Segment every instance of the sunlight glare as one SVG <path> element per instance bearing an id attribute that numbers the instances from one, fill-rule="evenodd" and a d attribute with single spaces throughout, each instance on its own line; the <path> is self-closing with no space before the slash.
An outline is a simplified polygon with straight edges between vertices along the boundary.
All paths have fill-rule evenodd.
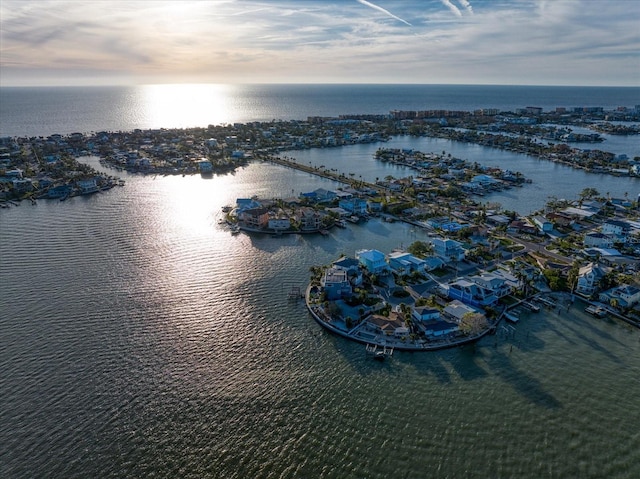
<path id="1" fill-rule="evenodd" d="M 234 87 L 230 85 L 214 84 L 159 84 L 141 86 L 144 114 L 150 128 L 160 128 L 170 124 L 181 128 L 202 127 L 227 123 L 230 117 L 230 95 Z"/>

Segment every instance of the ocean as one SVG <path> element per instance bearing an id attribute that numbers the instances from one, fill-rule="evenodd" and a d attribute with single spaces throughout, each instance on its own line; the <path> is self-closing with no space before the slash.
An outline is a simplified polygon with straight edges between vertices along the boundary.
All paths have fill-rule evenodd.
<path id="1" fill-rule="evenodd" d="M 630 108 L 640 104 L 640 88 L 622 87 L 479 86 L 467 85 L 348 85 L 337 84 L 321 85 L 230 85 L 197 84 L 193 85 L 155 85 L 107 87 L 0 87 L 0 136 L 46 136 L 54 133 L 65 134 L 74 132 L 109 131 L 156 128 L 184 128 L 240 122 L 280 120 L 304 120 L 311 116 L 336 116 L 342 114 L 388 114 L 392 109 L 407 110 L 442 109 L 468 111 L 480 108 L 496 108 L 503 111 L 511 111 L 528 106 L 540 106 L 546 111 L 560 107 L 599 106 L 609 110 L 622 106 Z"/>
<path id="2" fill-rule="evenodd" d="M 640 331 L 618 321 L 589 317 L 580 302 L 523 316 L 514 331 L 502 330 L 472 346 L 430 353 L 396 353 L 384 364 L 370 360 L 363 346 L 329 334 L 312 321 L 302 301 L 288 299 L 290 288 L 306 286 L 310 268 L 367 247 L 386 252 L 426 238 L 424 231 L 402 223 L 390 224 L 375 220 L 318 236 L 233 235 L 219 223 L 223 206 L 253 195 L 266 197 L 338 186 L 334 182 L 265 163 L 252 163 L 230 175 L 154 177 L 117 172 L 127 185 L 91 196 L 27 204 L 0 210 L 0 477 L 319 478 L 568 478 L 632 478 L 640 475 L 640 410 L 634 406 L 640 393 Z M 160 105 L 141 107 L 140 96 L 122 97 L 128 89 L 57 89 L 15 90 L 32 100 L 9 104 L 23 115 L 7 115 L 6 91 L 0 88 L 1 135 L 44 135 L 64 132 L 183 126 L 181 114 L 168 115 Z M 411 107 L 406 87 L 363 86 L 361 98 L 347 99 L 350 86 L 327 86 L 324 93 L 303 87 L 272 87 L 274 97 L 229 100 L 223 122 L 255 120 L 284 113 L 290 118 L 350 112 L 384 113 L 386 109 Z M 366 175 L 376 173 L 369 151 L 358 145 L 349 149 L 324 149 L 327 158 L 300 151 L 299 161 L 331 161 Z M 545 171 L 546 163 L 492 156 L 494 150 L 458 150 L 458 155 L 484 157 L 486 162 L 522 161 L 530 175 L 540 168 L 548 178 L 571 176 L 571 170 Z M 608 97 L 598 104 L 592 95 L 570 99 L 577 104 L 634 105 L 634 94 Z M 561 98 L 524 95 L 507 100 L 517 107 Z M 462 148 L 418 139 L 422 150 Z M 220 110 L 192 118 L 193 126 L 206 126 Z M 534 180 L 535 202 L 549 192 L 542 180 Z M 578 187 L 600 177 L 569 178 Z M 282 104 L 288 89 L 301 99 Z M 440 107 L 460 101 L 457 96 L 440 100 Z M 81 159 L 101 170 L 95 156 Z M 396 97 L 378 98 L 387 89 Z M 336 92 L 347 95 L 340 106 Z M 527 185 L 513 194 L 526 195 Z M 155 124 L 165 114 L 168 124 Z"/>

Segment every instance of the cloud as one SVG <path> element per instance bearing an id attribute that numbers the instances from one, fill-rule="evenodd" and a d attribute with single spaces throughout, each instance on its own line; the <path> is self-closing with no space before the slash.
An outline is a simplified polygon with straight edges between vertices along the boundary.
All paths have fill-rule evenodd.
<path id="1" fill-rule="evenodd" d="M 458 2 L 469 14 L 473 14 L 473 9 L 469 1 L 465 0 L 458 0 Z"/>
<path id="2" fill-rule="evenodd" d="M 52 75 L 101 79 L 109 75 L 162 81 L 245 82 L 343 82 L 579 84 L 636 84 L 640 74 L 637 58 L 640 42 L 637 20 L 640 16 L 640 2 L 609 0 L 606 9 L 593 10 L 587 0 L 540 1 L 536 0 L 494 0 L 480 4 L 463 0 L 406 0 L 394 2 L 393 13 L 367 0 L 272 0 L 184 0 L 180 1 L 134 0 L 122 2 L 64 0 L 29 2 L 18 0 L 0 0 L 0 64 L 3 84 L 21 75 L 31 81 L 47 81 L 46 70 Z M 374 9 L 394 21 L 382 21 L 368 9 Z M 413 27 L 401 29 L 398 21 Z M 463 23 L 457 17 L 467 17 Z"/>
<path id="3" fill-rule="evenodd" d="M 453 4 L 452 4 L 450 0 L 441 0 L 442 4 L 449 8 L 456 16 L 462 16 L 462 13 L 458 7 Z"/>
<path id="4" fill-rule="evenodd" d="M 413 26 L 409 22 L 393 14 L 387 10 L 379 6 L 365 0 L 356 0 L 360 3 L 371 8 L 379 11 L 394 19 L 395 19 L 409 26 Z"/>

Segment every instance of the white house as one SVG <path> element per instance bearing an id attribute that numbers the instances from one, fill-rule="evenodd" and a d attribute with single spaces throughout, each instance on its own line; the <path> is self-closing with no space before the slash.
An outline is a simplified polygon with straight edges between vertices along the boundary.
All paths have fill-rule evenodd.
<path id="1" fill-rule="evenodd" d="M 472 281 L 484 288 L 492 292 L 499 298 L 501 298 L 511 293 L 511 286 L 507 282 L 505 278 L 495 274 L 486 272 L 484 272 L 480 275 L 476 275 L 469 278 Z"/>
<path id="2" fill-rule="evenodd" d="M 626 308 L 631 307 L 640 301 L 640 288 L 630 285 L 622 285 L 600 293 L 599 300 L 606 303 L 611 304 L 615 301 L 620 306 Z"/>
<path id="3" fill-rule="evenodd" d="M 457 300 L 453 300 L 444 308 L 443 313 L 454 319 L 458 322 L 461 321 L 465 314 L 472 313 L 478 313 L 483 314 L 482 311 L 469 305 Z"/>
<path id="4" fill-rule="evenodd" d="M 287 218 L 273 218 L 268 220 L 268 227 L 269 229 L 278 230 L 286 230 L 290 228 L 291 226 L 290 220 Z"/>
<path id="5" fill-rule="evenodd" d="M 595 263 L 590 263 L 585 266 L 580 268 L 578 273 L 578 277 L 575 289 L 576 293 L 589 297 L 598 289 L 599 282 L 605 276 L 605 271 Z"/>
<path id="6" fill-rule="evenodd" d="M 422 273 L 426 270 L 426 262 L 422 259 L 416 257 L 410 253 L 400 251 L 402 252 L 393 252 L 388 255 L 388 260 L 390 268 L 394 271 L 400 274 L 410 274 L 415 272 Z"/>
<path id="7" fill-rule="evenodd" d="M 446 262 L 456 261 L 460 261 L 464 259 L 465 254 L 461 244 L 454 240 L 446 238 L 445 239 L 437 238 L 433 238 L 432 242 L 435 254 L 441 258 Z"/>
<path id="8" fill-rule="evenodd" d="M 439 337 L 447 335 L 455 332 L 459 330 L 459 326 L 455 323 L 442 320 L 430 320 L 423 324 L 424 331 L 427 336 L 432 337 Z"/>
<path id="9" fill-rule="evenodd" d="M 433 308 L 421 307 L 417 307 L 412 309 L 412 316 L 415 320 L 420 321 L 428 321 L 430 320 L 439 319 L 440 315 L 440 310 Z"/>

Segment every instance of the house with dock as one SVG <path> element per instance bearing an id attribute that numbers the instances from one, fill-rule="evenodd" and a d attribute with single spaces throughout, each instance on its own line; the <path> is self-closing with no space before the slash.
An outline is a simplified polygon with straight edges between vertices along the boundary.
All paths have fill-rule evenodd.
<path id="1" fill-rule="evenodd" d="M 324 289 L 327 300 L 337 300 L 352 294 L 352 288 L 348 276 L 347 271 L 339 268 L 331 267 L 325 271 L 321 279 L 321 285 Z"/>
<path id="2" fill-rule="evenodd" d="M 467 279 L 459 279 L 447 284 L 441 285 L 441 289 L 449 298 L 459 300 L 469 305 L 485 307 L 495 304 L 498 300 L 498 298 L 494 292 L 474 282 Z"/>

